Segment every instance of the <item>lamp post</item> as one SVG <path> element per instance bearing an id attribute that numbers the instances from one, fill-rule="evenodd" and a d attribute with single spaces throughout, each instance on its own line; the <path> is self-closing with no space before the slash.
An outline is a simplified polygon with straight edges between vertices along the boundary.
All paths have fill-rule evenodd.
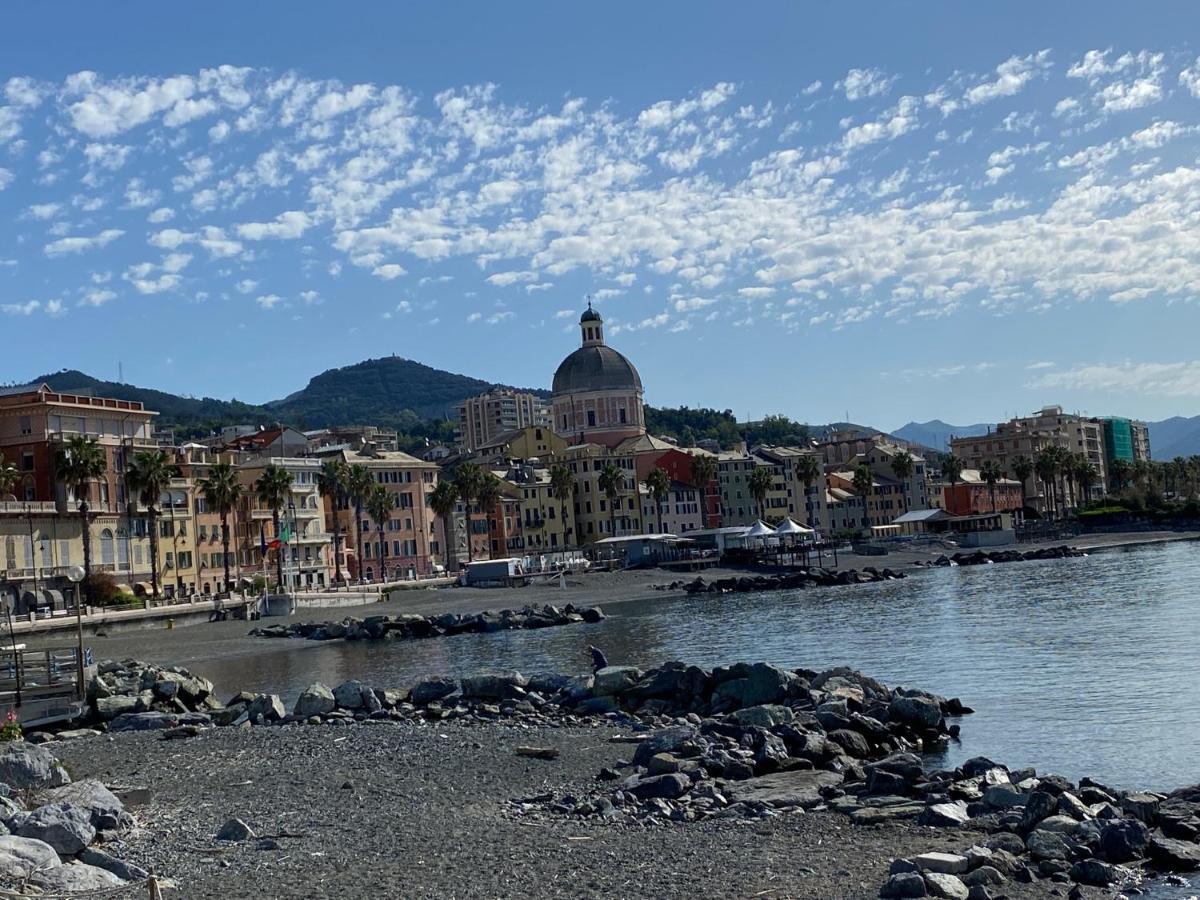
<path id="1" fill-rule="evenodd" d="M 288 515 L 291 526 L 289 532 L 288 553 L 292 578 L 292 594 L 297 593 L 299 586 L 299 560 L 293 549 L 295 539 L 296 521 L 296 508 L 294 495 L 289 494 L 288 507 Z"/>
<path id="2" fill-rule="evenodd" d="M 69 566 L 66 571 L 66 578 L 75 585 L 75 598 L 77 629 L 77 687 L 80 699 L 84 697 L 84 677 L 82 615 L 82 591 L 80 585 L 85 576 L 84 568 L 77 566 Z"/>

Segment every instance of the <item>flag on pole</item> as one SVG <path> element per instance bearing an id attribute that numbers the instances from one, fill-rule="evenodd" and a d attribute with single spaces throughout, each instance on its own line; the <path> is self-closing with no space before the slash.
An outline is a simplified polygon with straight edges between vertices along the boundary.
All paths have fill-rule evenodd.
<path id="1" fill-rule="evenodd" d="M 279 538 L 279 541 L 283 543 L 290 543 L 291 532 L 290 525 L 286 517 L 281 523 Z"/>

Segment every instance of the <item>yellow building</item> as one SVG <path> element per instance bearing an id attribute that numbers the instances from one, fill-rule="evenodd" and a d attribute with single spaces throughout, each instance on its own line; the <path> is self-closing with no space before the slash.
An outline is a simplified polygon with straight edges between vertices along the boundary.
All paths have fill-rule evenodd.
<path id="1" fill-rule="evenodd" d="M 575 544 L 579 547 L 607 537 L 642 534 L 642 503 L 639 495 L 634 456 L 620 455 L 600 444 L 584 443 L 567 447 L 559 457 L 575 476 L 576 486 L 572 507 Z M 625 477 L 611 505 L 599 482 L 601 471 L 610 463 L 624 472 Z"/>
<path id="2" fill-rule="evenodd" d="M 196 494 L 195 481 L 190 478 L 178 477 L 171 480 L 158 505 L 157 527 L 158 531 L 158 572 L 160 593 L 166 597 L 186 596 L 197 592 L 197 564 L 196 531 L 194 517 Z"/>
<path id="3" fill-rule="evenodd" d="M 573 500 L 570 496 L 564 500 L 556 496 L 550 483 L 550 469 L 519 463 L 503 473 L 497 473 L 501 479 L 502 489 L 506 496 L 516 499 L 519 504 L 520 529 L 525 553 L 536 553 L 563 549 L 568 547 Z"/>

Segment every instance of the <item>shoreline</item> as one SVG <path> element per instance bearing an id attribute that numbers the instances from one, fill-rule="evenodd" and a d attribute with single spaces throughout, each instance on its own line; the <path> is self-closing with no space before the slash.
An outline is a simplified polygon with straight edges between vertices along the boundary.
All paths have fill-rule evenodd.
<path id="1" fill-rule="evenodd" d="M 1112 790 L 1085 779 L 1075 784 L 978 758 L 952 771 L 921 773 L 911 750 L 971 726 L 956 701 L 886 686 L 848 669 L 790 672 L 758 664 L 699 673 L 666 666 L 645 672 L 614 666 L 587 680 L 565 676 L 482 675 L 449 684 L 439 677 L 402 691 L 372 690 L 394 707 L 365 710 L 366 687 L 355 681 L 297 702 L 297 720 L 258 698 L 241 699 L 262 721 L 191 730 L 171 741 L 163 730 L 123 732 L 47 744 L 75 773 L 149 794 L 135 814 L 141 826 L 119 843 L 120 855 L 172 882 L 185 897 L 367 897 L 401 883 L 407 896 L 764 896 L 870 899 L 900 878 L 925 878 L 932 890 L 945 870 L 959 890 L 975 883 L 1011 900 L 1062 896 L 1073 880 L 1091 881 L 1094 870 L 1072 864 L 1096 856 L 1094 871 L 1132 887 L 1150 854 L 1163 866 L 1161 853 L 1144 844 L 1126 857 L 1109 832 L 1179 827 L 1157 795 Z M 230 816 L 246 821 L 255 835 L 233 845 L 212 838 Z M 1110 888 L 1081 887 L 1072 897 L 1109 897 Z M 672 778 L 684 794 L 656 790 Z M 1185 807 L 1200 814 L 1198 788 Z M 1193 836 L 1179 854 L 1200 853 Z M 1141 886 L 1171 885 L 1155 877 Z"/>

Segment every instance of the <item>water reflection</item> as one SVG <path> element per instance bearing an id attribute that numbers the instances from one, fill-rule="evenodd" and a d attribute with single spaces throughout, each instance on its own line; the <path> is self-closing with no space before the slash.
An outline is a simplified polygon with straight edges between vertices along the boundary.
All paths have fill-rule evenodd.
<path id="1" fill-rule="evenodd" d="M 664 597 L 613 608 L 614 616 L 597 625 L 392 644 L 321 644 L 294 641 L 265 643 L 252 655 L 213 659 L 193 665 L 224 688 L 279 691 L 289 701 L 312 680 L 333 684 L 352 676 L 381 685 L 400 685 L 427 673 L 460 674 L 486 668 L 584 671 L 587 643 L 598 644 L 612 662 L 648 666 L 673 658 L 709 665 L 741 660 L 768 660 L 784 666 L 817 668 L 848 663 L 886 681 L 958 696 L 978 711 L 964 722 L 963 741 L 947 753 L 950 764 L 981 752 L 1017 766 L 1031 765 L 1077 778 L 1086 774 L 1124 786 L 1170 788 L 1200 780 L 1192 753 L 1200 733 L 1200 609 L 1192 598 L 1200 573 L 1200 544 L 1171 544 L 1068 560 L 929 571 L 904 581 L 856 587 L 700 598 Z"/>

